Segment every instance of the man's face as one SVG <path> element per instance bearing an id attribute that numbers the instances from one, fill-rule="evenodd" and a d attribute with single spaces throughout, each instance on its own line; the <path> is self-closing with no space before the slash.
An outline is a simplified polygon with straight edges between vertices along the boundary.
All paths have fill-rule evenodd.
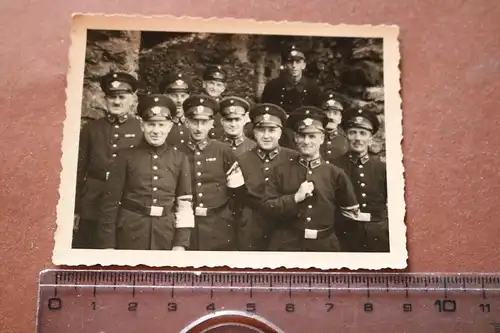
<path id="1" fill-rule="evenodd" d="M 202 84 L 205 91 L 209 96 L 215 98 L 220 97 L 223 92 L 225 91 L 226 87 L 225 83 L 223 82 L 212 80 L 204 80 Z"/>
<path id="2" fill-rule="evenodd" d="M 177 111 L 177 117 L 181 117 L 184 113 L 182 106 L 183 102 L 190 96 L 187 92 L 173 92 L 171 93 L 167 93 L 166 95 L 174 101 L 176 105 Z"/>
<path id="3" fill-rule="evenodd" d="M 330 110 L 325 112 L 329 120 L 329 122 L 326 128 L 327 128 L 328 131 L 332 131 L 337 129 L 342 119 L 342 115 L 341 111 L 335 110 Z"/>
<path id="4" fill-rule="evenodd" d="M 301 78 L 303 70 L 306 68 L 306 64 L 304 60 L 305 59 L 295 58 L 297 59 L 292 59 L 286 62 L 285 65 L 286 68 L 293 78 Z"/>
<path id="5" fill-rule="evenodd" d="M 368 149 L 372 142 L 373 136 L 371 132 L 365 129 L 359 128 L 351 128 L 347 130 L 347 137 L 349 144 L 350 150 L 357 153 L 361 155 L 367 153 Z"/>
<path id="6" fill-rule="evenodd" d="M 309 157 L 313 157 L 319 153 L 320 147 L 324 140 L 324 134 L 320 132 L 315 132 L 313 133 L 295 133 L 294 135 L 298 150 L 301 154 L 301 155 Z"/>
<path id="7" fill-rule="evenodd" d="M 278 147 L 280 138 L 283 130 L 279 127 L 255 127 L 253 131 L 255 139 L 259 147 L 263 150 L 270 151 Z"/>
<path id="8" fill-rule="evenodd" d="M 226 135 L 234 137 L 238 137 L 242 135 L 243 134 L 244 124 L 245 124 L 244 119 L 245 121 L 244 116 L 232 116 L 234 117 L 226 118 L 221 118 L 221 124 Z"/>
<path id="9" fill-rule="evenodd" d="M 116 116 L 120 116 L 125 114 L 131 112 L 135 102 L 135 94 L 123 92 L 121 93 L 113 93 L 105 96 L 106 103 L 108 112 L 112 115 Z"/>
<path id="10" fill-rule="evenodd" d="M 165 120 L 163 121 L 146 121 L 142 122 L 141 126 L 144 133 L 145 140 L 152 146 L 158 146 L 162 145 L 165 141 L 173 125 L 173 121 Z"/>
<path id="11" fill-rule="evenodd" d="M 202 141 L 206 139 L 210 130 L 213 126 L 213 119 L 195 119 L 189 118 L 186 122 L 192 138 L 196 141 Z"/>

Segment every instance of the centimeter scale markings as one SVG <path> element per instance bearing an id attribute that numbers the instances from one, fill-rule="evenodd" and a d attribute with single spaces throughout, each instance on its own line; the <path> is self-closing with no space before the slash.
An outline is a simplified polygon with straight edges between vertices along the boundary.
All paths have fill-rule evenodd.
<path id="1" fill-rule="evenodd" d="M 75 332 L 215 332 L 200 324 L 214 320 L 219 324 L 227 320 L 241 322 L 260 329 L 254 332 L 426 332 L 500 332 L 500 303 L 497 298 L 500 291 L 500 274 L 478 274 L 354 273 L 292 272 L 150 271 L 106 271 L 46 270 L 40 276 L 37 327 L 39 333 Z M 253 332 L 242 325 L 241 332 Z"/>

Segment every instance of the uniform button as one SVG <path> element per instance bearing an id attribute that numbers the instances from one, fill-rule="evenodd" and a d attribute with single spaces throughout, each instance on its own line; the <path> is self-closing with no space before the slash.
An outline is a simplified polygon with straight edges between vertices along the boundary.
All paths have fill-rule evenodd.
<path id="1" fill-rule="evenodd" d="M 328 141 L 327 144 L 330 145 L 331 143 L 331 141 Z"/>
<path id="2" fill-rule="evenodd" d="M 267 177 L 266 176 L 265 181 L 268 181 L 270 179 Z"/>
<path id="3" fill-rule="evenodd" d="M 364 203 L 363 202 L 362 207 L 366 207 L 367 205 L 368 204 Z"/>
<path id="4" fill-rule="evenodd" d="M 363 167 L 363 165 L 359 165 L 359 168 L 362 169 Z"/>
<path id="5" fill-rule="evenodd" d="M 199 182 L 198 181 L 197 186 L 202 186 L 202 184 L 203 183 Z"/>
<path id="6" fill-rule="evenodd" d="M 119 128 L 119 125 L 116 125 L 113 127 L 118 128 Z"/>
<path id="7" fill-rule="evenodd" d="M 117 147 L 117 144 L 113 144 L 112 147 L 115 148 Z"/>
<path id="8" fill-rule="evenodd" d="M 203 193 L 199 193 L 198 196 L 201 197 L 203 196 Z"/>
<path id="9" fill-rule="evenodd" d="M 153 203 L 155 203 L 159 200 L 155 198 L 154 200 L 153 198 Z"/>
<path id="10" fill-rule="evenodd" d="M 267 159 L 266 158 L 265 163 L 269 163 L 269 160 Z"/>
<path id="11" fill-rule="evenodd" d="M 325 161 L 326 164 L 330 164 L 330 162 L 329 161 Z"/>
<path id="12" fill-rule="evenodd" d="M 232 147 L 233 150 L 236 150 L 236 147 Z"/>
<path id="13" fill-rule="evenodd" d="M 153 155 L 153 158 L 156 159 L 158 158 L 158 155 Z"/>
<path id="14" fill-rule="evenodd" d="M 116 138 L 119 137 L 119 134 L 114 134 L 115 139 Z"/>
<path id="15" fill-rule="evenodd" d="M 265 170 L 268 171 L 269 169 L 269 167 L 266 167 Z"/>
<path id="16" fill-rule="evenodd" d="M 158 176 L 154 176 L 153 178 L 154 180 L 158 180 Z"/>
<path id="17" fill-rule="evenodd" d="M 181 143 L 184 143 L 184 140 L 181 140 Z"/>
<path id="18" fill-rule="evenodd" d="M 331 153 L 330 149 L 329 151 L 327 151 L 328 154 L 332 154 Z"/>
<path id="19" fill-rule="evenodd" d="M 312 205 L 308 205 L 308 208 L 311 209 L 312 207 Z"/>
<path id="20" fill-rule="evenodd" d="M 310 174 L 312 174 L 312 171 L 307 172 Z"/>
<path id="21" fill-rule="evenodd" d="M 197 165 L 201 165 L 201 161 L 199 161 L 198 160 Z"/>
<path id="22" fill-rule="evenodd" d="M 311 221 L 311 217 L 307 217 L 306 219 L 307 221 Z"/>
<path id="23" fill-rule="evenodd" d="M 204 206 L 202 202 L 201 204 L 200 202 L 199 207 L 203 207 Z"/>
<path id="24" fill-rule="evenodd" d="M 116 154 L 112 154 L 112 156 L 113 158 L 117 156 Z"/>
<path id="25" fill-rule="evenodd" d="M 130 145 L 130 148 L 133 148 L 134 146 L 135 145 Z"/>
<path id="26" fill-rule="evenodd" d="M 200 155 L 200 152 L 196 152 L 196 155 Z"/>
<path id="27" fill-rule="evenodd" d="M 361 185 L 360 183 L 361 187 L 365 187 L 365 183 L 361 183 Z"/>
<path id="28" fill-rule="evenodd" d="M 157 191 L 158 190 L 155 186 L 153 189 L 153 191 Z"/>
<path id="29" fill-rule="evenodd" d="M 180 135 L 183 135 L 183 131 L 180 131 Z"/>
<path id="30" fill-rule="evenodd" d="M 157 166 L 153 166 L 153 170 L 157 170 L 159 168 Z"/>
<path id="31" fill-rule="evenodd" d="M 366 193 L 362 193 L 362 195 L 361 193 L 362 197 L 366 197 Z"/>
<path id="32" fill-rule="evenodd" d="M 201 176 L 201 172 L 199 172 L 198 171 L 197 176 Z"/>
<path id="33" fill-rule="evenodd" d="M 360 177 L 364 177 L 364 173 L 362 173 L 361 172 Z"/>

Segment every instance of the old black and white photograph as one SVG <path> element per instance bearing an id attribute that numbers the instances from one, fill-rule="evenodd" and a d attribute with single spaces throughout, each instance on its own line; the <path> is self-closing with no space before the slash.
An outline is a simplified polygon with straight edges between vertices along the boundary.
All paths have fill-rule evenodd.
<path id="1" fill-rule="evenodd" d="M 76 265 L 136 265 L 190 267 L 366 269 L 405 268 L 407 261 L 403 167 L 398 28 L 394 26 L 346 25 L 282 22 L 259 22 L 251 20 L 89 15 L 74 15 L 67 81 L 66 120 L 64 126 L 60 196 L 53 260 L 55 264 Z"/>

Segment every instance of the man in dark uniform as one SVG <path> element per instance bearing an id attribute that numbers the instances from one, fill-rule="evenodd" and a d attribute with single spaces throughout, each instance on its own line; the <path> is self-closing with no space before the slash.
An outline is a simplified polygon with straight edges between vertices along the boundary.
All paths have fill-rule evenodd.
<path id="1" fill-rule="evenodd" d="M 360 215 L 362 222 L 356 223 L 342 223 L 338 226 L 341 233 L 340 239 L 342 245 L 347 251 L 376 252 L 389 252 L 388 216 L 387 207 L 387 179 L 385 163 L 375 156 L 371 156 L 368 150 L 374 135 L 380 127 L 380 123 L 376 115 L 367 109 L 359 110 L 351 110 L 344 115 L 341 125 L 345 130 L 349 143 L 349 152 L 335 160 L 334 164 L 342 168 L 350 178 L 355 190 L 361 211 Z"/>
<path id="2" fill-rule="evenodd" d="M 163 95 L 142 95 L 139 100 L 138 111 L 143 121 L 142 128 L 144 133 L 143 140 L 136 149 L 129 150 L 119 158 L 106 185 L 106 193 L 103 197 L 99 225 L 99 239 L 101 248 L 131 249 L 138 250 L 184 250 L 189 246 L 191 230 L 194 226 L 194 216 L 192 208 L 192 193 L 190 167 L 187 156 L 173 147 L 166 144 L 166 138 L 173 125 L 172 119 L 176 116 L 176 105 L 171 99 Z"/>
<path id="3" fill-rule="evenodd" d="M 209 65 L 203 73 L 202 80 L 202 90 L 201 94 L 210 96 L 218 102 L 216 103 L 220 103 L 223 97 L 227 87 L 227 74 L 225 70 L 219 65 Z M 214 123 L 212 128 L 209 133 L 209 137 L 215 139 L 219 139 L 223 137 L 224 132 L 220 122 L 221 118 L 221 115 L 217 113 L 214 117 Z"/>
<path id="4" fill-rule="evenodd" d="M 271 241 L 270 250 L 277 251 L 318 251 L 323 252 L 340 251 L 340 246 L 334 231 L 334 226 L 339 216 L 355 219 L 359 210 L 359 207 L 352 184 L 343 170 L 323 160 L 320 155 L 320 146 L 324 139 L 324 129 L 328 121 L 327 117 L 319 108 L 304 106 L 294 111 L 287 120 L 294 131 L 298 150 L 301 155 L 275 167 L 266 186 L 264 202 L 268 209 L 278 216 L 287 221 L 287 225 L 276 230 Z"/>
<path id="5" fill-rule="evenodd" d="M 254 106 L 250 112 L 250 119 L 253 125 L 255 138 L 258 146 L 238 157 L 245 180 L 248 197 L 241 202 L 242 210 L 238 217 L 238 238 L 240 251 L 258 251 L 267 250 L 272 233 L 278 222 L 271 214 L 266 214 L 266 209 L 261 200 L 265 191 L 265 185 L 268 181 L 274 167 L 295 158 L 299 154 L 295 151 L 278 145 L 286 119 L 286 112 L 280 107 L 273 104 L 264 103 Z"/>
<path id="6" fill-rule="evenodd" d="M 237 245 L 235 241 L 236 234 L 231 201 L 232 198 L 238 199 L 237 193 L 244 189 L 244 180 L 234 154 L 228 145 L 217 140 L 209 138 L 208 134 L 213 125 L 215 113 L 219 112 L 219 106 L 216 100 L 206 95 L 191 95 L 183 104 L 190 136 L 189 141 L 176 147 L 188 156 L 191 168 L 195 215 L 196 224 L 192 235 L 190 249 L 207 251 L 226 250 L 235 250 Z"/>
<path id="7" fill-rule="evenodd" d="M 258 145 L 254 141 L 245 136 L 244 131 L 245 120 L 250 107 L 250 105 L 245 99 L 234 96 L 230 96 L 222 99 L 220 103 L 221 124 L 224 131 L 224 134 L 220 141 L 227 143 L 231 148 L 236 156 L 238 156 L 256 147 Z"/>
<path id="8" fill-rule="evenodd" d="M 174 125 L 168 136 L 167 141 L 168 145 L 174 145 L 180 142 L 182 143 L 187 140 L 189 135 L 185 123 L 185 118 L 182 106 L 183 102 L 189 97 L 190 91 L 189 83 L 185 79 L 182 73 L 178 73 L 172 76 L 168 76 L 163 83 L 161 91 L 175 102 L 177 109 L 175 118 L 173 118 Z"/>
<path id="9" fill-rule="evenodd" d="M 289 114 L 294 110 L 305 105 L 320 107 L 321 91 L 317 84 L 312 80 L 306 78 L 303 73 L 306 67 L 305 57 L 305 53 L 300 49 L 294 45 L 289 48 L 285 49 L 282 55 L 282 62 L 284 69 L 278 77 L 269 81 L 266 85 L 262 93 L 261 102 L 275 104 L 281 106 Z M 286 129 L 281 140 L 281 145 L 295 149 L 293 141 L 293 131 Z"/>
<path id="10" fill-rule="evenodd" d="M 96 248 L 97 222 L 104 185 L 110 175 L 110 171 L 117 157 L 121 155 L 123 150 L 135 147 L 141 141 L 142 133 L 139 119 L 135 115 L 137 80 L 129 74 L 120 72 L 106 74 L 101 79 L 100 84 L 105 96 L 107 107 L 107 115 L 103 118 L 86 123 L 81 130 L 80 134 L 75 205 L 75 231 L 72 247 L 77 248 Z"/>
<path id="11" fill-rule="evenodd" d="M 326 127 L 325 140 L 321 147 L 321 154 L 324 159 L 331 162 L 348 151 L 348 142 L 343 130 L 339 128 L 342 118 L 343 106 L 339 101 L 335 100 L 333 94 L 329 93 L 323 99 L 322 108 L 328 118 L 329 121 Z"/>

